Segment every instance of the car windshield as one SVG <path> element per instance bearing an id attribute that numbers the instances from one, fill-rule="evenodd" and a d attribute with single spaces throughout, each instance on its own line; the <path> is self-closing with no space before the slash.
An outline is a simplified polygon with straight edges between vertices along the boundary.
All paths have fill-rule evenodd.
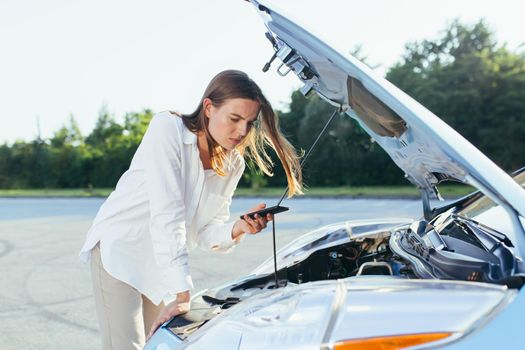
<path id="1" fill-rule="evenodd" d="M 474 218 L 478 217 L 491 209 L 497 206 L 497 204 L 493 202 L 490 198 L 484 195 L 479 198 L 462 209 L 458 214 L 464 217 L 470 218 L 474 219 Z M 512 178 L 523 188 L 525 188 L 525 171 L 521 171 L 521 172 Z"/>

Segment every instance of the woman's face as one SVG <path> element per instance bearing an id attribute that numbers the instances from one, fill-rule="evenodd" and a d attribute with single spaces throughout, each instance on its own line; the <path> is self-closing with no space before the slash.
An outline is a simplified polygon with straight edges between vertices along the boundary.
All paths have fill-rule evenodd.
<path id="1" fill-rule="evenodd" d="M 257 118 L 260 106 L 258 102 L 250 99 L 240 98 L 227 99 L 221 106 L 213 106 L 211 99 L 204 99 L 203 103 L 204 107 L 205 116 L 209 118 L 208 129 L 212 137 L 219 145 L 228 150 L 235 148 L 248 134 Z"/>

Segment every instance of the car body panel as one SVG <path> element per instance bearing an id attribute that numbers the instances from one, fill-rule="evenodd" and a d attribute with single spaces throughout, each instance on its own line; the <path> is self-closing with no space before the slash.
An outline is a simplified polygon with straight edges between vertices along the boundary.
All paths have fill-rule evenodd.
<path id="1" fill-rule="evenodd" d="M 144 350 L 168 350 L 179 349 L 183 342 L 183 341 L 174 335 L 170 330 L 166 328 L 164 324 L 155 332 L 145 345 Z"/>
<path id="2" fill-rule="evenodd" d="M 507 349 L 525 349 L 525 334 L 522 329 L 523 317 L 525 309 L 525 290 L 523 287 L 512 302 L 511 307 L 507 307 L 494 317 L 486 326 L 481 328 L 477 331 L 473 332 L 460 341 L 449 345 L 446 350 L 496 349 L 503 347 Z"/>

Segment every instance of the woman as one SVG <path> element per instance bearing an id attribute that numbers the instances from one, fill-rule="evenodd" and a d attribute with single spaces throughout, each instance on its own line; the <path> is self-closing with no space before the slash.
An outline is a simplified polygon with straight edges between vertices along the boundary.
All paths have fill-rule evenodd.
<path id="1" fill-rule="evenodd" d="M 251 218 L 244 214 L 244 219 L 228 222 L 231 199 L 245 166 L 243 157 L 249 157 L 265 173 L 271 176 L 271 160 L 265 151 L 265 145 L 272 147 L 280 159 L 286 174 L 289 187 L 288 196 L 301 192 L 301 173 L 297 153 L 279 131 L 277 116 L 257 85 L 244 72 L 229 70 L 220 73 L 212 79 L 195 111 L 187 116 L 165 111 L 154 116 L 134 156 L 129 169 L 122 175 L 115 189 L 101 207 L 88 233 L 80 255 L 84 262 L 90 260 L 96 308 L 104 349 L 139 349 L 159 325 L 176 315 L 188 311 L 192 283 L 188 268 L 187 249 L 197 246 L 212 251 L 227 251 L 237 244 L 245 233 L 255 234 L 265 228 L 272 216 Z M 247 212 L 265 208 L 263 203 Z M 173 300 L 164 307 L 164 299 Z"/>

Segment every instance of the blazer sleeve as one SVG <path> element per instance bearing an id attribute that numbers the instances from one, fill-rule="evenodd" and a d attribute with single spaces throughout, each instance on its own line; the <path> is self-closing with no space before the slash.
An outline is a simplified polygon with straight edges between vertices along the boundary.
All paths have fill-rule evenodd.
<path id="1" fill-rule="evenodd" d="M 166 285 L 170 287 L 170 293 L 175 293 L 193 288 L 191 277 L 189 273 L 188 258 L 186 243 L 186 232 L 184 190 L 181 165 L 182 151 L 182 136 L 175 123 L 168 118 L 175 118 L 169 115 L 158 114 L 153 117 L 140 145 L 144 148 L 144 157 L 146 184 L 149 198 L 150 216 L 150 222 L 149 226 L 155 259 L 157 264 L 161 269 Z"/>
<path id="2" fill-rule="evenodd" d="M 239 155 L 238 165 L 230 175 L 230 180 L 225 195 L 226 200 L 219 211 L 212 220 L 197 233 L 197 237 L 198 245 L 201 249 L 222 252 L 230 252 L 234 246 L 240 242 L 240 239 L 234 240 L 232 239 L 231 234 L 235 220 L 228 221 L 230 217 L 230 205 L 232 201 L 232 196 L 243 173 L 245 168 L 245 163 L 241 156 Z"/>

